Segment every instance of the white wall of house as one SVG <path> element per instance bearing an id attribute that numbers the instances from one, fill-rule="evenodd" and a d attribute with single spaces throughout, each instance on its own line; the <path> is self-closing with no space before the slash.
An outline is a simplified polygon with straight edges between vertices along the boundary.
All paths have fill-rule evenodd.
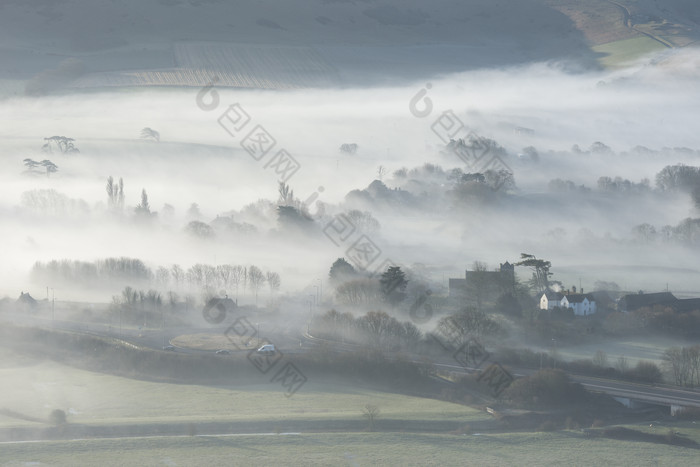
<path id="1" fill-rule="evenodd" d="M 561 300 L 561 307 L 567 307 L 573 309 L 576 316 L 587 316 L 596 312 L 596 306 L 595 301 L 589 301 L 588 298 L 584 298 L 581 302 L 576 302 L 570 303 L 566 296 Z"/>
<path id="2" fill-rule="evenodd" d="M 556 300 L 549 300 L 546 295 L 546 294 L 543 293 L 540 300 L 540 309 L 545 310 L 550 310 L 556 307 L 560 307 L 561 305 L 560 301 Z"/>

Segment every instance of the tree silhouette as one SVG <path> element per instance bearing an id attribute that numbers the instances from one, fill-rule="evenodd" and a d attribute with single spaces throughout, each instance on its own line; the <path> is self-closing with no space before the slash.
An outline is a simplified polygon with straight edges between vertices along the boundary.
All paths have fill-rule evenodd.
<path id="1" fill-rule="evenodd" d="M 53 153 L 55 148 L 62 153 L 78 153 L 79 151 L 74 145 L 74 139 L 63 136 L 53 136 L 48 138 L 44 138 L 45 141 L 47 141 L 42 147 L 42 152 Z"/>
<path id="2" fill-rule="evenodd" d="M 123 181 L 121 177 L 116 185 L 112 176 L 107 177 L 106 191 L 108 195 L 108 205 L 110 209 L 117 209 L 122 210 L 124 202 Z"/>
<path id="3" fill-rule="evenodd" d="M 343 258 L 338 258 L 332 265 L 330 269 L 329 275 L 329 279 L 332 284 L 336 285 L 356 277 L 357 273 L 354 267 L 348 262 Z"/>
<path id="4" fill-rule="evenodd" d="M 255 293 L 256 307 L 258 303 L 258 291 L 265 281 L 265 276 L 262 271 L 258 267 L 253 265 L 248 268 L 248 281 L 250 289 Z"/>
<path id="5" fill-rule="evenodd" d="M 144 127 L 141 131 L 140 135 L 141 139 L 150 139 L 155 141 L 158 142 L 160 141 L 160 136 L 159 132 L 148 127 Z"/>
<path id="6" fill-rule="evenodd" d="M 58 171 L 58 166 L 49 160 L 48 159 L 41 161 L 41 163 L 40 163 L 46 170 L 47 177 L 49 177 L 51 173 L 54 173 Z"/>
<path id="7" fill-rule="evenodd" d="M 369 431 L 374 431 L 375 425 L 375 420 L 380 413 L 380 409 L 376 406 L 368 403 L 364 406 L 363 411 L 363 416 L 368 420 L 369 426 Z"/>
<path id="8" fill-rule="evenodd" d="M 141 203 L 136 206 L 135 210 L 136 214 L 146 217 L 150 217 L 151 215 L 150 207 L 146 190 L 142 189 L 141 199 Z"/>
<path id="9" fill-rule="evenodd" d="M 398 266 L 391 266 L 381 276 L 380 281 L 381 291 L 384 301 L 394 306 L 404 300 L 406 295 L 405 290 L 408 282 L 405 278 L 404 272 Z"/>
<path id="10" fill-rule="evenodd" d="M 532 287 L 539 292 L 543 291 L 549 286 L 549 277 L 553 275 L 549 271 L 551 267 L 551 262 L 538 259 L 533 255 L 524 253 L 521 253 L 521 261 L 515 264 L 515 266 L 525 266 L 530 268 L 533 272 L 531 283 Z"/>
<path id="11" fill-rule="evenodd" d="M 274 292 L 280 289 L 281 281 L 279 274 L 275 272 L 266 272 L 266 280 L 270 289 L 271 299 Z"/>

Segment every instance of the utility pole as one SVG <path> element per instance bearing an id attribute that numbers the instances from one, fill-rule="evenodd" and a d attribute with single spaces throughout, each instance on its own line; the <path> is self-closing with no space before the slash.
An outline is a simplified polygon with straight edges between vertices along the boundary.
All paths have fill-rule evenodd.
<path id="1" fill-rule="evenodd" d="M 52 287 L 52 325 L 55 326 L 55 299 L 54 290 Z M 48 287 L 47 289 L 47 299 L 48 297 Z"/>
<path id="2" fill-rule="evenodd" d="M 161 318 L 162 324 L 161 322 L 162 338 L 162 345 L 164 348 L 165 344 L 165 339 L 164 320 L 164 307 L 161 306 Z"/>

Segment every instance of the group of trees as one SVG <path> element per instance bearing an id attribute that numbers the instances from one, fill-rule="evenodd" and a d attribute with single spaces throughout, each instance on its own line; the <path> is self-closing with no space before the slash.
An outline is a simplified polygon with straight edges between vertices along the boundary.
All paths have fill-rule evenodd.
<path id="1" fill-rule="evenodd" d="M 47 138 L 43 138 L 46 142 L 42 147 L 42 152 L 52 153 L 55 151 L 62 153 L 78 153 L 80 152 L 74 144 L 74 139 L 69 137 L 61 136 L 54 136 Z"/>
<path id="2" fill-rule="evenodd" d="M 124 194 L 124 185 L 123 180 L 120 176 L 118 183 L 115 182 L 112 176 L 108 176 L 106 186 L 106 191 L 108 195 L 108 205 L 109 209 L 114 211 L 117 210 L 122 211 L 124 207 L 124 203 L 125 199 Z"/>
<path id="3" fill-rule="evenodd" d="M 422 340 L 423 335 L 420 330 L 410 321 L 401 322 L 382 311 L 371 311 L 362 316 L 356 318 L 349 312 L 341 313 L 335 310 L 330 310 L 323 315 L 314 319 L 311 326 L 312 333 L 317 337 L 358 344 L 367 345 L 379 349 L 409 348 Z"/>
<path id="4" fill-rule="evenodd" d="M 118 182 L 115 182 L 114 178 L 110 175 L 107 179 L 105 188 L 108 196 L 108 208 L 113 212 L 123 212 L 125 200 L 123 179 L 120 177 Z M 157 214 L 156 212 L 152 212 L 147 193 L 144 187 L 141 193 L 141 201 L 134 209 L 134 211 L 136 218 L 141 220 L 154 218 Z"/>
<path id="5" fill-rule="evenodd" d="M 676 347 L 668 349 L 664 352 L 663 357 L 664 363 L 667 369 L 672 376 L 675 384 L 682 386 L 691 387 L 700 386 L 700 345 L 696 345 L 691 347 Z"/>
<path id="6" fill-rule="evenodd" d="M 121 295 L 113 296 L 112 311 L 120 313 L 120 317 L 123 318 L 125 323 L 148 325 L 148 316 L 162 311 L 163 304 L 163 300 L 160 292 L 152 289 L 146 291 L 134 289 L 128 285 L 122 291 Z M 175 306 L 176 296 L 171 294 L 170 297 L 171 301 L 170 305 Z"/>
<path id="7" fill-rule="evenodd" d="M 598 179 L 597 184 L 598 190 L 602 192 L 628 194 L 639 194 L 651 192 L 651 187 L 649 179 L 644 179 L 637 183 L 631 181 L 617 176 L 613 178 L 607 176 L 603 176 Z"/>
<path id="8" fill-rule="evenodd" d="M 656 185 L 659 190 L 664 191 L 678 191 L 691 192 L 700 189 L 700 167 L 689 166 L 682 164 L 666 166 L 656 175 Z"/>
<path id="9" fill-rule="evenodd" d="M 185 271 L 178 265 L 174 265 L 169 268 L 161 266 L 155 271 L 155 281 L 158 287 L 163 290 L 172 288 L 176 290 L 189 289 L 196 289 L 215 294 L 221 290 L 235 291 L 235 298 L 238 299 L 240 290 L 247 290 L 254 294 L 257 306 L 259 290 L 266 284 L 269 288 L 271 296 L 278 291 L 281 285 L 281 279 L 279 274 L 271 271 L 265 272 L 255 265 L 248 266 L 227 264 L 215 266 L 199 263 L 192 266 Z"/>
<path id="10" fill-rule="evenodd" d="M 464 344 L 471 337 L 479 339 L 485 337 L 491 337 L 501 335 L 505 332 L 502 327 L 494 317 L 486 313 L 475 308 L 467 307 L 454 314 L 441 318 L 437 326 L 437 334 L 445 340 L 445 343 L 457 348 Z"/>
<path id="11" fill-rule="evenodd" d="M 655 177 L 656 192 L 682 192 L 689 193 L 697 207 L 700 207 L 700 167 L 689 166 L 682 164 L 665 166 Z M 635 195 L 652 193 L 654 190 L 649 179 L 644 177 L 639 183 L 619 176 L 612 177 L 608 176 L 600 176 L 597 181 L 598 192 L 605 193 L 614 193 L 624 195 Z M 557 193 L 575 192 L 580 193 L 591 193 L 591 189 L 570 180 L 563 180 L 558 178 L 550 181 L 548 185 L 549 191 Z"/>
<path id="12" fill-rule="evenodd" d="M 63 217 L 70 216 L 81 216 L 89 213 L 90 209 L 89 205 L 81 199 L 77 199 L 71 198 L 53 189 L 34 189 L 22 193 L 20 200 L 20 206 L 28 212 L 41 216 Z"/>
<path id="13" fill-rule="evenodd" d="M 123 280 L 133 282 L 148 282 L 152 277 L 152 271 L 141 260 L 132 258 L 123 257 L 119 258 L 110 258 L 89 262 L 74 260 L 53 260 L 46 263 L 36 262 L 32 269 L 32 277 L 36 283 L 73 283 L 83 285 L 93 284 L 99 281 L 110 282 L 108 281 Z"/>
<path id="14" fill-rule="evenodd" d="M 395 307 L 405 300 L 408 281 L 404 272 L 397 266 L 390 266 L 377 278 L 370 277 L 355 270 L 353 266 L 343 258 L 338 258 L 331 267 L 329 273 L 329 283 L 334 286 L 337 299 L 342 303 L 352 305 L 376 305 L 382 303 Z"/>
<path id="15" fill-rule="evenodd" d="M 645 223 L 634 226 L 632 230 L 632 235 L 638 242 L 649 243 L 660 241 L 665 242 L 673 242 L 687 246 L 695 246 L 700 245 L 700 218 L 684 218 L 676 226 L 666 225 L 658 228 L 651 224 Z"/>
<path id="16" fill-rule="evenodd" d="M 168 267 L 160 266 L 154 271 L 138 259 L 123 257 L 119 258 L 108 258 L 91 262 L 71 260 L 53 260 L 46 263 L 36 262 L 33 267 L 32 275 L 35 282 L 44 284 L 61 283 L 70 283 L 84 286 L 117 281 L 131 284 L 152 285 L 159 291 L 177 291 L 202 292 L 213 296 L 223 290 L 235 290 L 235 297 L 238 298 L 240 290 L 246 290 L 255 295 L 257 305 L 259 291 L 267 283 L 271 295 L 278 291 L 281 285 L 280 274 L 270 271 L 264 272 L 257 266 L 230 265 L 226 264 L 215 266 L 198 263 L 185 270 L 177 264 Z"/>
<path id="17" fill-rule="evenodd" d="M 642 308 L 629 312 L 615 312 L 608 315 L 603 323 L 604 330 L 610 334 L 619 335 L 660 334 L 687 339 L 696 339 L 700 337 L 700 310 L 679 312 L 669 307 L 655 306 Z"/>
<path id="18" fill-rule="evenodd" d="M 23 163 L 27 169 L 26 169 L 25 173 L 32 174 L 42 173 L 38 168 L 42 166 L 48 178 L 52 173 L 56 173 L 58 170 L 58 166 L 51 161 L 47 159 L 43 160 L 39 162 L 29 158 L 24 158 Z"/>

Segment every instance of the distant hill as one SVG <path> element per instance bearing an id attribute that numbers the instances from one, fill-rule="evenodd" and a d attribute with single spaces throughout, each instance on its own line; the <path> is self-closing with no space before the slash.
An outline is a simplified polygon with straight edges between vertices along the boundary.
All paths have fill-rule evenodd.
<path id="1" fill-rule="evenodd" d="M 661 8 L 654 0 L 460 0 L 392 0 L 380 1 L 322 0 L 248 1 L 200 0 L 76 0 L 72 1 L 36 0 L 31 2 L 16 1 L 0 3 L 0 79 L 28 79 L 43 71 L 55 69 L 65 58 L 74 57 L 83 62 L 87 73 L 156 70 L 177 67 L 172 44 L 206 42 L 260 45 L 280 45 L 313 48 L 324 60 L 314 62 L 332 75 L 337 69 L 345 81 L 350 83 L 370 77 L 415 79 L 425 74 L 447 73 L 488 66 L 502 66 L 534 61 L 561 60 L 574 61 L 586 67 L 599 66 L 599 58 L 618 53 L 617 49 L 594 50 L 596 46 L 644 37 L 644 42 L 634 42 L 632 52 L 639 53 L 658 47 L 688 45 L 699 38 L 700 9 L 695 0 L 665 0 Z M 625 43 L 624 53 L 630 54 L 630 43 Z"/>

